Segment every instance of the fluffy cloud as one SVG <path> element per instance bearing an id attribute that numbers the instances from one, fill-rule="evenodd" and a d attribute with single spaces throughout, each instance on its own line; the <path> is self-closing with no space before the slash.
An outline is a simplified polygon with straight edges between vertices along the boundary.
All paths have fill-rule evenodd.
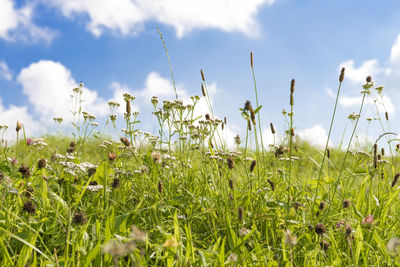
<path id="1" fill-rule="evenodd" d="M 23 92 L 28 98 L 29 103 L 32 105 L 35 112 L 42 120 L 51 120 L 55 116 L 60 116 L 67 120 L 71 119 L 72 115 L 70 111 L 73 103 L 71 97 L 72 89 L 78 85 L 71 75 L 71 72 L 63 65 L 57 62 L 46 60 L 42 60 L 22 69 L 16 80 L 22 85 Z M 108 105 L 105 100 L 99 97 L 96 91 L 92 91 L 86 88 L 83 88 L 82 100 L 83 98 L 82 106 L 83 110 L 101 116 L 106 114 L 108 110 Z"/>
<path id="2" fill-rule="evenodd" d="M 136 33 L 142 29 L 145 22 L 153 21 L 174 27 L 177 35 L 180 38 L 193 30 L 198 29 L 212 28 L 230 32 L 238 31 L 250 36 L 258 35 L 259 27 L 255 18 L 261 6 L 274 4 L 275 0 L 250 0 L 246 1 L 238 0 L 205 0 L 201 1 L 191 0 L 115 0 L 111 1 L 107 0 L 46 0 L 48 4 L 56 7 L 60 9 L 63 15 L 69 18 L 73 18 L 77 15 L 86 15 L 90 18 L 86 26 L 91 33 L 98 37 L 107 29 L 118 32 L 122 34 Z"/>
<path id="3" fill-rule="evenodd" d="M 0 38 L 9 41 L 17 41 L 32 42 L 43 41 L 49 43 L 52 41 L 55 36 L 55 32 L 47 28 L 39 27 L 34 24 L 32 20 L 33 18 L 33 11 L 35 7 L 35 4 L 28 4 L 21 8 L 16 8 L 13 0 L 0 0 Z"/>
<path id="4" fill-rule="evenodd" d="M 386 69 L 379 67 L 379 65 L 378 60 L 374 59 L 370 59 L 372 60 L 364 61 L 359 68 L 355 67 L 355 63 L 354 60 L 350 60 L 343 62 L 339 65 L 341 67 L 339 68 L 344 67 L 346 68 L 345 73 L 345 79 L 350 81 L 353 84 L 358 84 L 365 83 L 365 80 L 368 75 L 370 75 L 374 77 L 383 73 L 387 73 L 390 72 L 390 69 Z"/>
<path id="5" fill-rule="evenodd" d="M 12 75 L 10 70 L 9 70 L 8 66 L 5 61 L 0 61 L 0 79 L 3 79 L 9 81 L 12 79 Z"/>
<path id="6" fill-rule="evenodd" d="M 304 129 L 305 130 L 300 130 L 297 134 L 298 137 L 303 140 L 314 146 L 324 147 L 326 145 L 327 137 L 328 137 L 326 131 L 321 125 L 317 124 L 310 128 Z"/>

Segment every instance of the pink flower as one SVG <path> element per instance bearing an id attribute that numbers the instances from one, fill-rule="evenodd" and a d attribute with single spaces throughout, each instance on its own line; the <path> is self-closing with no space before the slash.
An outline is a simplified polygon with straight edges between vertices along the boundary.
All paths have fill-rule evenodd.
<path id="1" fill-rule="evenodd" d="M 11 161 L 12 164 L 17 165 L 18 164 L 18 160 L 15 158 L 14 157 Z"/>
<path id="2" fill-rule="evenodd" d="M 32 143 L 32 139 L 28 138 L 29 139 L 26 139 L 27 144 L 29 147 Z"/>
<path id="3" fill-rule="evenodd" d="M 362 224 L 369 226 L 370 226 L 374 223 L 373 214 L 372 216 L 371 214 L 367 216 L 362 220 Z"/>

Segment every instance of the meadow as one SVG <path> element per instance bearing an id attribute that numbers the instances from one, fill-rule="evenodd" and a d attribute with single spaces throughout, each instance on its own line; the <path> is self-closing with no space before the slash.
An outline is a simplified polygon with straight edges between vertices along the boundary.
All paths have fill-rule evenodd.
<path id="1" fill-rule="evenodd" d="M 229 122 L 229 118 L 215 118 L 208 92 L 205 74 L 200 70 L 202 86 L 198 96 L 193 96 L 188 104 L 177 98 L 161 101 L 156 96 L 149 98 L 154 107 L 153 115 L 159 126 L 156 133 L 143 132 L 138 129 L 140 114 L 131 110 L 136 98 L 126 92 L 120 102 L 109 102 L 111 113 L 106 124 L 117 132 L 119 137 L 112 137 L 96 132 L 96 117 L 82 110 L 80 105 L 83 83 L 71 90 L 76 104 L 73 109 L 73 135 L 46 135 L 41 138 L 29 138 L 22 123 L 16 121 L 16 126 L 1 126 L 1 133 L 15 130 L 16 140 L 13 144 L 1 143 L 0 182 L 1 208 L 0 215 L 0 266 L 273 266 L 391 266 L 399 264 L 400 175 L 397 171 L 399 148 L 393 141 L 394 134 L 386 130 L 387 113 L 380 114 L 377 107 L 377 117 L 382 127 L 381 135 L 374 142 L 354 149 L 352 145 L 359 122 L 364 121 L 363 106 L 366 97 L 382 97 L 383 87 L 375 87 L 371 77 L 367 77 L 361 92 L 363 97 L 359 112 L 348 115 L 352 125 L 350 140 L 344 140 L 341 147 L 328 147 L 341 87 L 345 77 L 345 68 L 339 73 L 337 97 L 332 114 L 328 138 L 325 148 L 313 147 L 296 137 L 294 121 L 296 87 L 295 80 L 288 81 L 288 111 L 284 110 L 283 115 L 287 124 L 284 135 L 276 138 L 275 144 L 268 146 L 263 142 L 261 125 L 266 125 L 260 116 L 261 105 L 258 101 L 252 53 L 250 63 L 254 80 L 255 102 L 245 101 L 243 107 L 237 107 L 243 118 L 246 136 L 235 136 L 236 148 L 228 149 L 221 138 L 221 133 Z M 123 104 L 126 111 L 123 118 L 125 128 L 117 129 L 117 116 L 111 112 Z M 194 112 L 200 98 L 205 98 L 210 112 L 197 117 Z M 274 125 L 268 122 L 272 134 L 276 135 Z M 63 118 L 54 118 L 55 123 L 60 124 Z"/>

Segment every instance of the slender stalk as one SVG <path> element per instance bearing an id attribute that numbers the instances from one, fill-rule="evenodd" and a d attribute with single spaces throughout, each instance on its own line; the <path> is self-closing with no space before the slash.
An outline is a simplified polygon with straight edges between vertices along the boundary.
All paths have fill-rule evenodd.
<path id="1" fill-rule="evenodd" d="M 329 143 L 331 133 L 335 116 L 338 102 L 340 92 L 341 88 L 342 82 L 340 82 L 339 85 L 336 97 L 335 105 L 334 108 L 331 121 L 329 130 L 326 144 L 320 168 L 317 181 L 317 186 L 313 199 L 311 208 L 312 207 L 314 207 L 318 193 L 323 167 L 325 160 Z"/>

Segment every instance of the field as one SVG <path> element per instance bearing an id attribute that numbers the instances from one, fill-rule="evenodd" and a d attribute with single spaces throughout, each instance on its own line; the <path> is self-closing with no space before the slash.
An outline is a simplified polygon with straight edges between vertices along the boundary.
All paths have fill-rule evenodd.
<path id="1" fill-rule="evenodd" d="M 111 115 L 107 121 L 108 127 L 114 127 L 119 137 L 110 137 L 95 132 L 95 117 L 80 109 L 81 86 L 72 90 L 77 104 L 74 110 L 73 136 L 56 135 L 44 136 L 40 139 L 28 138 L 23 126 L 19 121 L 15 127 L 2 127 L 1 131 L 16 131 L 17 140 L 12 145 L 2 142 L 1 157 L 0 266 L 6 266 L 282 266 L 391 266 L 399 263 L 399 186 L 397 170 L 399 149 L 391 140 L 393 134 L 385 131 L 385 114 L 378 114 L 382 127 L 382 135 L 373 143 L 350 150 L 360 118 L 364 120 L 362 112 L 365 97 L 373 93 L 379 97 L 382 93 L 382 87 L 375 87 L 369 76 L 362 90 L 363 100 L 358 114 L 351 114 L 352 136 L 339 148 L 315 148 L 297 138 L 293 123 L 295 104 L 295 80 L 291 82 L 287 92 L 290 110 L 283 112 L 287 122 L 286 134 L 272 146 L 265 146 L 262 139 L 260 109 L 255 86 L 255 103 L 246 102 L 240 109 L 247 135 L 235 137 L 236 147 L 228 150 L 221 141 L 220 133 L 229 122 L 229 118 L 218 119 L 214 116 L 207 90 L 205 75 L 201 70 L 202 88 L 201 95 L 208 103 L 209 113 L 197 118 L 194 111 L 200 97 L 194 95 L 189 104 L 177 99 L 161 101 L 156 97 L 149 99 L 154 105 L 154 115 L 159 124 L 158 133 L 141 132 L 137 127 L 138 114 L 131 111 L 135 101 L 133 95 L 125 94 L 121 103 L 109 102 L 111 110 L 120 104 L 126 106 L 124 130 L 116 129 L 116 115 Z M 338 97 L 345 74 L 344 68 L 339 77 Z M 334 126 L 336 106 L 334 106 L 331 121 Z M 271 123 L 271 133 L 276 134 Z M 62 118 L 54 118 L 58 124 Z"/>

